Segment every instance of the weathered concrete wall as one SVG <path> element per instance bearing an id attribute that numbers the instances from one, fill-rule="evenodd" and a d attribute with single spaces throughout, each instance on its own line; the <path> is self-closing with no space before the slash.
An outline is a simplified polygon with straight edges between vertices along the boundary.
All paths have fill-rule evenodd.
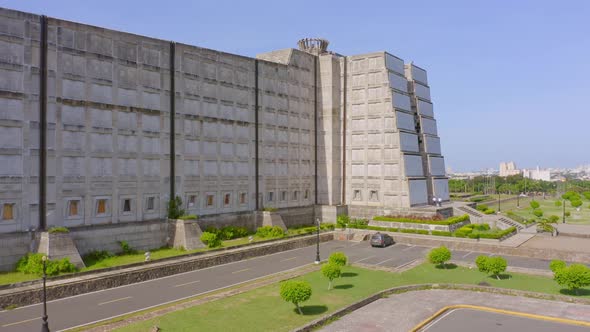
<path id="1" fill-rule="evenodd" d="M 406 208 L 372 207 L 365 206 L 361 205 L 349 205 L 348 210 L 349 216 L 353 218 L 371 219 L 376 216 L 386 216 L 390 215 L 401 216 L 409 216 L 432 217 L 438 214 L 434 211 L 424 211 Z"/>
<path id="2" fill-rule="evenodd" d="M 10 271 L 14 269 L 18 260 L 29 252 L 34 250 L 34 240 L 35 236 L 34 233 L 26 232 L 18 232 L 12 233 L 0 234 L 0 271 Z"/>

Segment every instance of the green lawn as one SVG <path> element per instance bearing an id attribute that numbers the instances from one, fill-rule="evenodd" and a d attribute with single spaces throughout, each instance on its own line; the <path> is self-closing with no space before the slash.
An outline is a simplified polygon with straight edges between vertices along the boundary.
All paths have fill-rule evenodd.
<path id="1" fill-rule="evenodd" d="M 584 198 L 582 198 L 583 205 L 580 207 L 580 211 L 577 211 L 576 208 L 572 207 L 569 201 L 565 201 L 566 212 L 570 212 L 571 216 L 566 218 L 566 223 L 573 224 L 583 224 L 590 225 L 590 201 Z M 530 206 L 531 198 L 520 198 L 520 208 L 518 208 L 516 200 L 501 203 L 502 212 L 510 211 L 509 210 L 518 215 L 528 219 L 536 217 L 532 213 L 533 210 Z M 548 217 L 552 215 L 560 216 L 560 223 L 563 213 L 563 205 L 559 207 L 555 206 L 555 199 L 550 198 L 544 199 L 538 196 L 535 200 L 540 203 L 540 208 L 544 213 L 543 217 Z"/>
<path id="2" fill-rule="evenodd" d="M 197 326 L 204 331 L 224 330 L 229 331 L 288 331 L 293 329 L 384 289 L 402 285 L 426 283 L 448 283 L 477 284 L 484 281 L 493 286 L 554 294 L 560 294 L 560 288 L 551 278 L 518 274 L 510 274 L 510 279 L 497 280 L 476 270 L 460 267 L 449 269 L 439 269 L 429 264 L 424 264 L 403 273 L 391 273 L 351 267 L 345 267 L 345 277 L 335 280 L 335 289 L 327 291 L 328 281 L 317 271 L 299 278 L 310 282 L 313 292 L 311 300 L 302 304 L 303 316 L 297 314 L 293 305 L 282 300 L 279 295 L 279 284 L 271 285 L 237 295 L 190 308 L 177 311 L 145 321 L 129 325 L 115 331 L 146 331 L 156 325 L 164 331 L 192 331 Z M 582 297 L 590 298 L 590 290 L 585 290 Z"/>

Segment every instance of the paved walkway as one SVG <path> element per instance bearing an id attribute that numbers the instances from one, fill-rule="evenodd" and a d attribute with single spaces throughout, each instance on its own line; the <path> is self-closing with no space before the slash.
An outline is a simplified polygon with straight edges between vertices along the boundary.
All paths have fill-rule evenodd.
<path id="1" fill-rule="evenodd" d="M 559 232 L 561 233 L 576 234 L 590 237 L 590 225 L 586 225 L 564 224 L 557 224 L 556 227 L 557 227 Z"/>
<path id="2" fill-rule="evenodd" d="M 468 304 L 535 314 L 559 318 L 563 318 L 590 322 L 590 305 L 585 305 L 496 294 L 455 290 L 426 290 L 424 291 L 416 291 L 393 295 L 387 298 L 380 299 L 345 316 L 325 327 L 320 331 L 329 332 L 353 331 L 358 332 L 369 331 L 373 332 L 384 331 L 409 331 L 418 324 L 433 315 L 442 308 L 449 305 Z M 498 326 L 498 331 L 503 330 Z"/>
<path id="3" fill-rule="evenodd" d="M 575 251 L 579 252 L 590 253 L 590 238 L 580 238 L 560 236 L 555 237 L 545 236 L 536 236 L 523 244 L 522 243 L 521 247 L 533 248 L 550 249 L 569 251 Z"/>

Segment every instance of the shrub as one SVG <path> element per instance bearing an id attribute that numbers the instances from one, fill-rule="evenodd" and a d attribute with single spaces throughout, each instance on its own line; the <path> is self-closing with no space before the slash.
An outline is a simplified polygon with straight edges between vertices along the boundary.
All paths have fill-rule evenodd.
<path id="1" fill-rule="evenodd" d="M 560 217 L 556 215 L 551 215 L 550 217 L 549 215 L 548 221 L 551 223 L 555 223 L 559 221 Z"/>
<path id="2" fill-rule="evenodd" d="M 543 215 L 543 211 L 539 209 L 535 209 L 534 211 L 533 209 L 533 214 L 537 217 L 542 217 Z"/>
<path id="3" fill-rule="evenodd" d="M 45 254 L 37 253 L 29 253 L 22 257 L 17 263 L 17 271 L 22 272 L 28 274 L 34 274 L 38 276 L 43 276 L 43 263 L 42 259 Z M 49 276 L 53 276 L 57 275 L 61 273 L 71 273 L 77 271 L 76 266 L 71 263 L 68 258 L 64 258 L 59 260 L 46 260 L 46 274 Z"/>
<path id="4" fill-rule="evenodd" d="M 62 226 L 58 227 L 51 227 L 48 231 L 48 233 L 52 234 L 57 233 L 69 233 L 69 229 L 67 227 L 63 227 Z"/>
<path id="5" fill-rule="evenodd" d="M 497 256 L 495 257 L 490 257 L 483 255 L 481 255 L 476 258 L 475 262 L 477 267 L 479 271 L 490 274 L 500 280 L 499 274 L 505 271 L 507 267 L 507 261 L 502 257 Z"/>
<path id="6" fill-rule="evenodd" d="M 462 222 L 469 220 L 469 215 L 465 214 L 466 215 L 452 217 L 444 220 L 433 220 L 405 218 L 401 217 L 381 216 L 374 217 L 373 220 L 378 221 L 394 222 L 407 223 L 427 224 L 438 225 L 450 225 Z"/>
<path id="7" fill-rule="evenodd" d="M 264 226 L 257 229 L 256 234 L 258 237 L 265 238 L 272 238 L 283 237 L 285 234 L 282 228 L 278 226 Z"/>
<path id="8" fill-rule="evenodd" d="M 549 265 L 550 270 L 555 273 L 558 270 L 566 267 L 566 263 L 564 261 L 560 260 L 552 260 Z"/>
<path id="9" fill-rule="evenodd" d="M 339 278 L 341 274 L 341 270 L 340 266 L 332 263 L 327 263 L 329 264 L 324 264 L 321 269 L 322 275 L 329 279 L 328 291 L 329 290 L 331 289 L 332 281 L 337 278 Z"/>
<path id="10" fill-rule="evenodd" d="M 565 215 L 566 217 L 570 217 L 571 216 L 571 212 L 567 211 L 566 210 Z"/>
<path id="11" fill-rule="evenodd" d="M 580 264 L 571 264 L 570 266 L 555 270 L 554 279 L 560 286 L 567 287 L 569 290 L 574 291 L 577 295 L 579 294 L 578 289 L 586 286 L 590 285 L 590 268 L 584 265 Z"/>
<path id="12" fill-rule="evenodd" d="M 485 196 L 479 196 L 470 198 L 469 200 L 472 202 L 481 202 L 489 199 L 489 196 L 487 195 L 483 195 Z"/>
<path id="13" fill-rule="evenodd" d="M 207 248 L 215 248 L 221 246 L 221 240 L 218 235 L 218 234 L 215 233 L 203 232 L 200 238 L 201 241 L 209 247 Z"/>
<path id="14" fill-rule="evenodd" d="M 369 221 L 366 219 L 353 219 L 349 221 L 348 227 L 355 228 L 362 228 L 363 226 L 367 226 Z"/>
<path id="15" fill-rule="evenodd" d="M 267 207 L 263 209 L 263 211 L 270 212 L 275 212 L 279 210 L 276 208 L 271 207 Z"/>
<path id="16" fill-rule="evenodd" d="M 221 230 L 213 226 L 209 226 L 205 228 L 204 232 L 206 232 L 215 234 L 219 235 L 221 231 Z"/>
<path id="17" fill-rule="evenodd" d="M 447 231 L 438 231 L 435 230 L 431 231 L 431 234 L 437 236 L 452 236 L 452 233 Z"/>
<path id="18" fill-rule="evenodd" d="M 429 233 L 429 231 L 428 230 L 418 229 L 399 229 L 400 232 L 405 233 L 419 234 L 428 235 Z"/>
<path id="19" fill-rule="evenodd" d="M 183 220 L 197 220 L 198 218 L 198 216 L 193 214 L 189 215 L 183 215 L 179 217 L 178 218 L 178 219 Z"/>
<path id="20" fill-rule="evenodd" d="M 490 226 L 487 224 L 471 224 L 474 225 L 473 229 L 479 231 L 486 231 L 490 230 Z"/>
<path id="21" fill-rule="evenodd" d="M 562 202 L 560 200 L 556 200 L 554 203 L 554 204 L 556 207 L 560 207 L 562 206 Z"/>
<path id="22" fill-rule="evenodd" d="M 430 263 L 442 266 L 443 268 L 445 267 L 445 263 L 451 259 L 451 253 L 449 249 L 443 246 L 440 246 L 442 247 L 432 249 L 429 253 L 428 255 L 428 259 Z"/>
<path id="23" fill-rule="evenodd" d="M 586 199 L 590 200 L 590 191 L 585 191 L 584 193 L 583 191 L 583 195 Z"/>
<path id="24" fill-rule="evenodd" d="M 329 257 L 329 263 L 332 264 L 339 266 L 346 266 L 348 260 L 346 255 L 342 252 L 333 252 Z"/>
<path id="25" fill-rule="evenodd" d="M 282 299 L 295 305 L 300 315 L 304 315 L 303 314 L 298 304 L 306 301 L 310 298 L 312 294 L 312 290 L 310 284 L 304 281 L 294 280 L 288 280 L 281 283 L 280 290 L 280 295 Z"/>
<path id="26" fill-rule="evenodd" d="M 481 255 L 476 258 L 475 263 L 477 267 L 480 272 L 487 272 L 487 262 L 488 256 L 482 255 Z"/>
<path id="27" fill-rule="evenodd" d="M 540 203 L 536 201 L 534 201 L 534 200 L 530 202 L 530 205 L 532 209 L 538 209 L 540 207 Z"/>
<path id="28" fill-rule="evenodd" d="M 218 235 L 220 238 L 220 240 L 230 240 L 232 239 L 244 237 L 248 235 L 249 233 L 248 229 L 244 227 L 232 226 L 225 226 L 219 231 Z"/>
<path id="29" fill-rule="evenodd" d="M 584 203 L 581 200 L 577 199 L 573 200 L 571 200 L 571 206 L 575 208 L 581 207 L 580 206 Z"/>
<path id="30" fill-rule="evenodd" d="M 182 200 L 179 196 L 175 196 L 174 199 L 169 200 L 167 206 L 167 214 L 169 219 L 177 219 L 185 214 L 185 210 L 183 209 L 182 208 Z"/>
<path id="31" fill-rule="evenodd" d="M 136 254 L 137 252 L 137 251 L 131 248 L 127 241 L 119 241 L 119 244 L 121 248 L 122 253 L 121 254 L 125 255 L 129 255 Z"/>
<path id="32" fill-rule="evenodd" d="M 482 212 L 488 209 L 488 206 L 484 204 L 478 204 L 476 207 L 476 208 L 478 211 L 482 211 Z"/>
<path id="33" fill-rule="evenodd" d="M 489 208 L 483 211 L 483 213 L 487 215 L 493 214 L 497 212 L 493 209 Z"/>
<path id="34" fill-rule="evenodd" d="M 86 265 L 92 265 L 97 262 L 101 261 L 114 256 L 114 255 L 109 252 L 104 250 L 100 251 L 94 251 L 90 252 L 83 256 L 83 260 Z"/>
<path id="35" fill-rule="evenodd" d="M 340 228 L 345 228 L 350 222 L 350 218 L 348 215 L 344 214 L 341 214 L 337 216 L 337 226 Z"/>

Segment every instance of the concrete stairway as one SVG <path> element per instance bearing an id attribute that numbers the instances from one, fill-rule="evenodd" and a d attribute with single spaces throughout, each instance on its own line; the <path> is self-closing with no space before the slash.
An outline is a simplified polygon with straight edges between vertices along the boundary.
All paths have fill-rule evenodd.
<path id="1" fill-rule="evenodd" d="M 472 223 L 486 223 L 491 226 L 495 226 L 504 229 L 511 227 L 516 227 L 518 231 L 522 230 L 526 228 L 526 226 L 504 215 L 490 214 L 492 215 L 486 215 L 475 209 L 466 205 L 454 207 L 454 214 L 457 215 L 464 214 L 468 214 Z"/>

